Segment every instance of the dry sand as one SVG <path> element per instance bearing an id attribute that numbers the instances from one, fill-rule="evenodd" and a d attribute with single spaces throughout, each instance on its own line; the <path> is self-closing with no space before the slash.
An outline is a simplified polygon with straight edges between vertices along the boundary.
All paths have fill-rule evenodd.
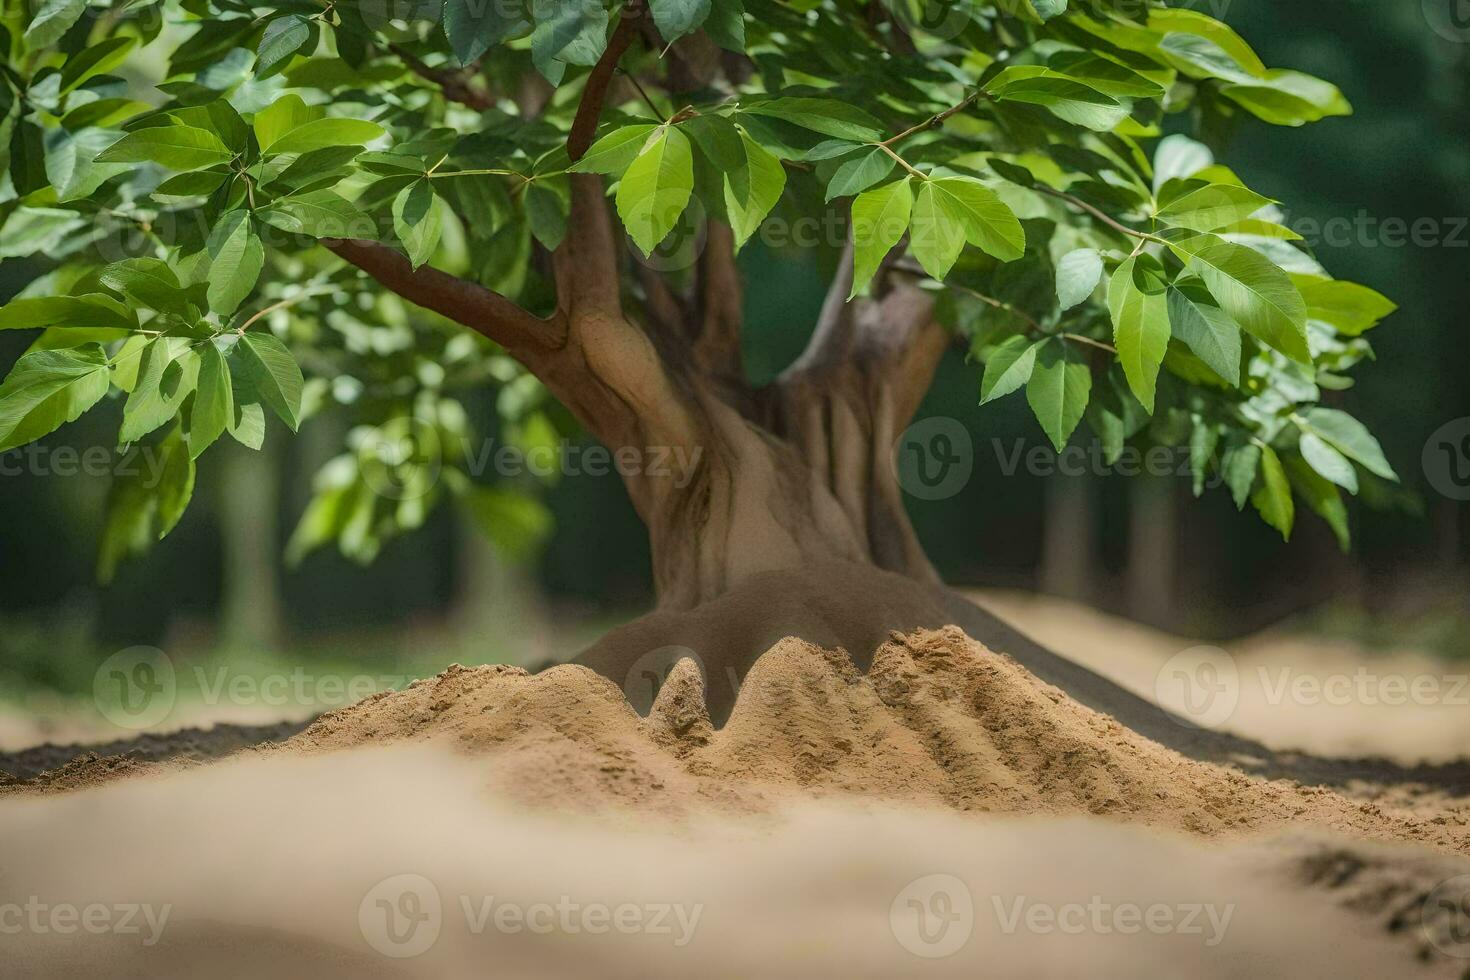
<path id="1" fill-rule="evenodd" d="M 1440 884 L 1470 873 L 1470 819 L 1462 808 L 1417 814 L 1186 758 L 1085 707 L 952 627 L 896 636 L 877 650 L 865 676 L 842 654 L 790 638 L 779 643 L 746 676 L 727 726 L 712 728 L 693 662 L 676 666 L 643 719 L 616 685 L 578 666 L 531 675 L 510 667 L 460 668 L 330 714 L 293 739 L 210 766 L 89 762 L 9 791 L 0 803 L 0 929 L 8 905 L 142 905 L 166 920 L 154 945 L 142 934 L 65 934 L 34 928 L 3 940 L 23 976 L 511 976 L 934 976 L 1465 977 L 1470 955 L 1470 909 L 1441 901 Z M 530 916 L 550 931 L 496 927 L 496 904 Z M 602 910 L 639 930 L 594 932 Z"/>
<path id="2" fill-rule="evenodd" d="M 1233 660 L 1238 697 L 1229 716 L 1211 724 L 1280 751 L 1295 750 L 1328 757 L 1382 756 L 1404 765 L 1447 762 L 1470 754 L 1470 662 L 1443 660 L 1409 644 L 1390 649 L 1371 649 L 1349 640 L 1309 636 L 1279 628 L 1213 645 Z M 969 593 L 979 604 L 1017 625 L 1042 645 L 1145 698 L 1156 699 L 1161 671 L 1175 658 L 1206 645 L 1203 641 L 1176 636 L 1073 602 L 1036 594 L 990 590 Z"/>

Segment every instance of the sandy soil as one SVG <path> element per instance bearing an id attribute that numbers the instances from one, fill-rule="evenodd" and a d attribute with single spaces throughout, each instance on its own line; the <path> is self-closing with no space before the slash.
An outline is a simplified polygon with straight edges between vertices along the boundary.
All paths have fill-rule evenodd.
<path id="1" fill-rule="evenodd" d="M 1216 646 L 1238 684 L 1238 699 L 1226 717 L 1199 719 L 1279 750 L 1298 750 L 1320 756 L 1348 757 L 1378 755 L 1406 764 L 1443 762 L 1470 754 L 1470 662 L 1447 662 L 1412 646 L 1374 651 L 1347 640 L 1319 638 L 1281 630 L 1271 630 Z M 1147 699 L 1169 698 L 1166 670 L 1191 660 L 1191 652 L 1209 646 L 1201 641 L 1175 636 L 1076 603 L 1028 593 L 979 590 L 968 595 L 1023 630 L 1040 643 Z"/>
<path id="2" fill-rule="evenodd" d="M 692 660 L 676 665 L 642 719 L 614 683 L 574 665 L 533 676 L 509 667 L 460 668 L 324 716 L 297 737 L 214 764 L 147 762 L 86 762 L 0 793 L 0 929 L 8 907 L 138 906 L 138 933 L 31 928 L 6 938 L 25 976 L 460 976 L 483 975 L 490 961 L 507 976 L 969 976 L 1466 976 L 1470 950 L 1470 812 L 1357 801 L 1325 787 L 1267 780 L 1171 750 L 1070 697 L 953 627 L 896 636 L 876 651 L 864 675 L 843 654 L 790 638 L 775 645 L 744 678 L 727 726 L 713 729 Z"/>

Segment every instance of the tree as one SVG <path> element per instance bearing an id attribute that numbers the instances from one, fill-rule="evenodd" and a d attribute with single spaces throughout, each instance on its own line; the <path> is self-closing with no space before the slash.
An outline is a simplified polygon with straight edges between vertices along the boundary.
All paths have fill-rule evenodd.
<path id="1" fill-rule="evenodd" d="M 354 414 L 348 451 L 328 464 L 291 543 L 294 556 L 328 543 L 367 561 L 387 537 L 416 528 L 442 496 L 459 498 L 503 547 L 518 548 L 545 528 L 546 514 L 514 481 L 485 482 L 474 459 L 475 393 L 494 389 L 499 433 L 518 446 L 545 445 L 578 424 L 615 452 L 632 451 L 624 481 L 651 535 L 660 607 L 690 610 L 760 572 L 821 560 L 865 563 L 924 582 L 938 581 L 909 523 L 892 458 L 940 359 L 956 343 L 969 348 L 984 403 L 1022 391 L 1058 452 L 1084 420 L 1112 460 L 1129 441 L 1187 449 L 1199 491 L 1212 471 L 1286 536 L 1299 500 L 1348 540 L 1344 495 L 1394 475 L 1374 437 L 1353 417 L 1317 402 L 1371 351 L 1364 335 L 1395 307 L 1371 288 L 1331 278 L 1280 222 L 1281 212 L 1181 130 L 1212 135 L 1244 116 L 1291 127 L 1350 112 L 1329 82 L 1263 63 L 1227 25 L 1153 0 L 869 0 L 387 0 L 253 4 L 239 0 L 6 0 L 4 256 L 33 256 L 46 270 L 0 313 L 0 328 L 42 331 L 0 387 L 0 450 L 32 442 L 100 404 L 121 403 L 120 443 L 154 455 L 158 479 L 120 478 L 112 493 L 101 572 L 170 532 L 192 495 L 196 459 L 223 435 L 258 449 L 271 414 L 291 429 L 329 407 Z M 807 348 L 772 385 L 753 387 L 743 371 L 741 249 L 765 230 L 814 227 L 845 254 Z M 655 460 L 687 460 L 688 476 Z"/>

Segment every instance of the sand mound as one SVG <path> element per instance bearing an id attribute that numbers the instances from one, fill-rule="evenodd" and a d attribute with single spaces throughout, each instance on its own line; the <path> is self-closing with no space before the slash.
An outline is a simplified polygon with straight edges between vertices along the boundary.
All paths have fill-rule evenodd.
<path id="1" fill-rule="evenodd" d="M 1470 851 L 1470 831 L 1463 816 L 1447 812 L 1426 820 L 1370 803 L 1355 803 L 1327 790 L 1256 779 L 1230 769 L 1186 759 L 1068 697 L 952 627 L 894 636 L 876 651 L 869 673 L 861 674 L 845 654 L 793 639 L 782 640 L 750 669 L 725 728 L 712 728 L 695 663 L 683 660 L 668 674 L 646 719 L 638 716 L 618 686 L 584 668 L 566 665 L 533 676 L 510 666 L 453 667 L 437 677 L 324 716 L 306 731 L 271 751 L 298 754 L 399 741 L 443 738 L 474 758 L 494 794 L 547 809 L 683 817 L 710 810 L 761 815 L 801 800 L 859 798 L 878 803 L 1012 814 L 1095 815 L 1206 835 L 1232 834 L 1305 822 L 1359 836 L 1430 844 L 1444 850 Z"/>

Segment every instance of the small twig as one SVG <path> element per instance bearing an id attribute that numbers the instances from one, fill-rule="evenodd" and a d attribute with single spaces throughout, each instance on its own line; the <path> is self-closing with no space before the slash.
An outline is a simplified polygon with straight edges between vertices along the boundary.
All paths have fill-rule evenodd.
<path id="1" fill-rule="evenodd" d="M 980 98 L 983 93 L 976 91 L 957 104 L 902 132 L 884 141 L 880 145 L 886 148 L 903 140 L 919 132 L 941 125 L 945 120 L 967 108 Z"/>
<path id="2" fill-rule="evenodd" d="M 626 77 L 633 86 L 656 117 L 662 118 L 664 114 L 658 107 L 638 80 L 635 75 L 620 68 L 618 73 Z"/>
<path id="3" fill-rule="evenodd" d="M 885 143 L 876 144 L 876 145 L 912 175 L 916 176 L 924 180 L 929 179 L 927 175 L 913 167 Z"/>
<path id="4" fill-rule="evenodd" d="M 1089 203 L 1068 193 L 1054 189 L 1038 183 L 1032 189 L 1064 201 L 1082 210 L 1112 229 L 1122 234 L 1148 242 L 1168 245 L 1168 241 L 1155 235 L 1129 228 Z"/>

